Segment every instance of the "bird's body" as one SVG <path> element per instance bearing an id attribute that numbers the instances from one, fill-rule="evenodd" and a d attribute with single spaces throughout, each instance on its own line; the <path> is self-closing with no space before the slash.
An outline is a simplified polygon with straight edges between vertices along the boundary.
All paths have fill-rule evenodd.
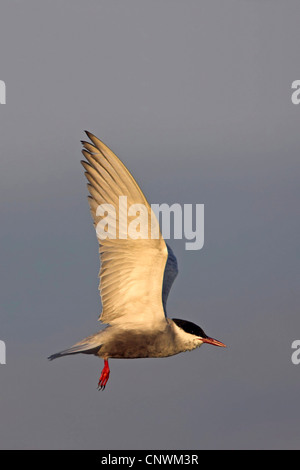
<path id="1" fill-rule="evenodd" d="M 121 359 L 148 358 L 168 357 L 186 351 L 194 349 L 202 344 L 199 339 L 195 340 L 195 338 L 178 327 L 172 319 L 167 319 L 160 324 L 150 328 L 144 328 L 139 325 L 127 323 L 121 326 L 108 326 L 101 331 L 84 339 L 68 350 L 63 351 L 54 356 L 59 357 L 65 355 L 79 353 L 94 354 L 104 359 L 114 358 Z"/>
<path id="2" fill-rule="evenodd" d="M 84 146 L 83 153 L 87 161 L 82 162 L 88 179 L 89 201 L 98 239 L 101 263 L 99 287 L 103 309 L 99 319 L 102 323 L 109 324 L 103 330 L 82 340 L 70 348 L 53 355 L 49 359 L 81 353 L 95 355 L 104 359 L 104 367 L 98 385 L 100 389 L 104 389 L 110 374 L 108 359 L 113 358 L 124 359 L 156 357 L 166 357 L 197 348 L 205 343 L 221 346 L 226 346 L 215 339 L 208 337 L 200 327 L 189 321 L 168 318 L 166 308 L 168 295 L 178 272 L 177 261 L 172 249 L 166 244 L 160 232 L 158 222 L 141 190 L 127 169 L 111 150 L 92 134 L 86 133 L 92 142 L 82 142 Z M 139 226 L 139 230 L 133 233 L 129 218 L 129 225 L 124 208 L 125 199 L 127 205 L 134 208 L 139 215 L 139 224 L 135 223 L 134 227 Z"/>

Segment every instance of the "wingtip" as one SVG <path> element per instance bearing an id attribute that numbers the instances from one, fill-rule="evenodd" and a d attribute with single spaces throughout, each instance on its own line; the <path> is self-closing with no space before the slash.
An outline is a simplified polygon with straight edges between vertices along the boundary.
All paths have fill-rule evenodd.
<path id="1" fill-rule="evenodd" d="M 88 138 L 92 140 L 92 137 L 95 137 L 92 133 L 86 130 L 83 132 L 85 132 L 88 137 Z"/>
<path id="2" fill-rule="evenodd" d="M 104 143 L 104 142 L 97 137 L 92 133 L 86 130 L 84 131 L 90 140 L 98 150 L 98 151 L 103 152 L 104 149 L 109 150 L 107 146 Z"/>

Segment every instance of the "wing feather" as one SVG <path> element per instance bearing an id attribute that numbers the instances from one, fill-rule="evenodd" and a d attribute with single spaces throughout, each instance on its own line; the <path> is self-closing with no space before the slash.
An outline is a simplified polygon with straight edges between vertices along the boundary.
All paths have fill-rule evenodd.
<path id="1" fill-rule="evenodd" d="M 169 245 L 167 245 L 168 253 L 167 263 L 166 264 L 164 273 L 163 286 L 162 298 L 165 315 L 167 316 L 167 313 L 166 308 L 168 296 L 172 286 L 178 274 L 178 263 L 173 251 Z"/>
<path id="2" fill-rule="evenodd" d="M 84 147 L 82 152 L 86 160 L 82 162 L 88 182 L 88 188 L 90 195 L 88 199 L 99 243 L 99 249 L 101 264 L 99 275 L 100 279 L 99 287 L 103 309 L 99 319 L 104 323 L 117 324 L 126 322 L 143 323 L 144 328 L 153 326 L 166 319 L 162 299 L 163 282 L 168 253 L 167 247 L 160 233 L 158 222 L 145 197 L 131 174 L 119 159 L 108 147 L 92 134 L 87 132 L 88 136 L 92 143 L 82 141 Z M 128 211 L 118 204 L 120 196 L 127 196 L 127 208 L 133 204 L 142 204 L 146 208 L 147 220 L 146 229 L 140 231 L 143 235 L 147 234 L 148 238 L 131 238 L 128 229 L 123 220 Z M 102 237 L 96 227 L 103 217 L 97 211 L 100 204 L 111 204 L 114 208 L 114 215 L 106 214 L 107 232 L 107 238 Z M 151 228 L 158 234 L 158 238 L 151 238 Z M 128 217 L 128 223 L 132 221 L 132 217 Z M 115 238 L 109 238 L 115 233 Z"/>

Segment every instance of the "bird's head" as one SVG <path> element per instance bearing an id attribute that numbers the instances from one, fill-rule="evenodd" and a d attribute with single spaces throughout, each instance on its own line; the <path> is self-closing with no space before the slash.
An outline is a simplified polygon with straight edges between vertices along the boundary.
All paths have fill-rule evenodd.
<path id="1" fill-rule="evenodd" d="M 180 335 L 183 341 L 190 344 L 190 347 L 187 349 L 193 349 L 200 346 L 204 343 L 214 345 L 220 347 L 226 347 L 226 345 L 219 341 L 206 335 L 202 328 L 195 324 L 189 321 L 178 319 L 173 319 L 173 321 L 179 329 Z"/>

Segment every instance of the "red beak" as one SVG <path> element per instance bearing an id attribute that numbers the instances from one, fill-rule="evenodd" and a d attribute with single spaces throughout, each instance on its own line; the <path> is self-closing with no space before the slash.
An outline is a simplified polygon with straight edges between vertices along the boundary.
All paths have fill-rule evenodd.
<path id="1" fill-rule="evenodd" d="M 226 347 L 226 345 L 219 341 L 213 338 L 208 337 L 206 338 L 198 338 L 204 343 L 206 343 L 214 345 L 220 347 Z"/>

